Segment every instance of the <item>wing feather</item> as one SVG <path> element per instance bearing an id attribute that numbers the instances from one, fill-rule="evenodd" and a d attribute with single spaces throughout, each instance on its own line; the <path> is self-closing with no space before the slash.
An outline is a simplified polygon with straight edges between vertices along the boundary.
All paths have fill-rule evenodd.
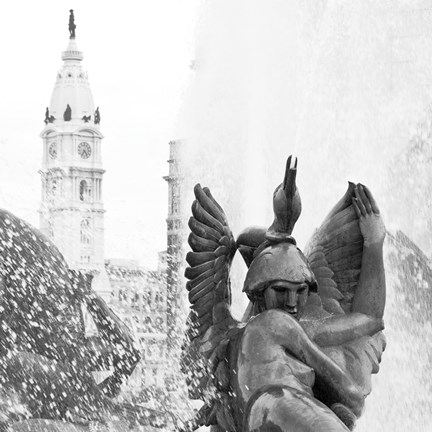
<path id="1" fill-rule="evenodd" d="M 213 281 L 207 282 L 209 283 L 204 284 L 205 281 L 201 284 L 194 288 L 190 291 L 188 296 L 190 303 L 194 304 L 198 299 L 203 297 L 207 294 L 211 292 L 213 292 L 215 285 Z"/>
<path id="2" fill-rule="evenodd" d="M 210 321 L 212 318 L 212 314 L 210 312 L 204 311 L 203 312 L 203 313 L 200 317 L 198 314 L 198 319 L 203 321 L 204 322 L 210 322 Z"/>
<path id="3" fill-rule="evenodd" d="M 185 277 L 188 279 L 193 279 L 197 277 L 202 273 L 208 270 L 212 270 L 213 268 L 213 263 L 211 262 L 205 262 L 205 263 L 197 265 L 198 266 L 190 267 L 186 268 L 185 273 Z"/>
<path id="4" fill-rule="evenodd" d="M 341 306 L 338 300 L 337 300 L 333 298 L 323 298 L 322 301 L 323 306 L 326 311 L 333 315 L 345 314 L 345 312 Z"/>
<path id="5" fill-rule="evenodd" d="M 319 266 L 314 273 L 315 277 L 318 278 L 322 279 L 327 278 L 332 278 L 334 274 L 330 269 L 330 268 L 323 266 Z"/>
<path id="6" fill-rule="evenodd" d="M 190 246 L 195 250 L 193 251 L 202 252 L 209 252 L 213 251 L 218 247 L 218 243 L 214 241 L 210 240 L 200 237 L 194 233 L 192 231 L 189 235 L 188 242 Z"/>
<path id="7" fill-rule="evenodd" d="M 225 267 L 228 261 L 226 255 L 221 255 L 216 258 L 214 262 L 214 269 L 216 272 L 220 270 L 221 268 Z"/>
<path id="8" fill-rule="evenodd" d="M 329 279 L 325 279 L 326 282 L 323 282 L 320 286 L 320 295 L 321 297 L 334 299 L 339 301 L 343 299 L 344 295 L 336 288 L 336 284 L 333 280 Z"/>
<path id="9" fill-rule="evenodd" d="M 189 220 L 188 225 L 192 232 L 193 232 L 199 236 L 205 238 L 211 239 L 215 241 L 218 241 L 220 237 L 220 233 L 209 226 L 206 225 L 200 222 L 196 219 L 192 217 Z"/>
<path id="10" fill-rule="evenodd" d="M 329 249 L 337 248 L 344 245 L 352 243 L 356 241 L 361 238 L 361 234 L 358 225 L 358 220 L 350 222 L 342 227 L 339 227 L 333 231 L 323 231 L 321 242 Z"/>
<path id="11" fill-rule="evenodd" d="M 196 199 L 192 205 L 192 212 L 194 217 L 200 222 L 204 224 L 209 226 L 217 231 L 221 234 L 223 234 L 223 226 L 221 222 L 216 219 L 205 210 Z"/>
<path id="12" fill-rule="evenodd" d="M 221 217 L 225 222 L 225 225 L 228 226 L 228 223 L 226 217 L 222 208 L 219 203 L 215 200 L 211 193 L 210 189 L 208 187 L 204 187 L 203 190 L 207 196 L 213 203 L 218 210 L 220 211 Z"/>
<path id="13" fill-rule="evenodd" d="M 349 254 L 362 253 L 363 247 L 363 241 L 358 241 L 360 242 L 356 242 L 336 248 L 328 248 L 328 253 L 326 254 L 326 258 L 329 263 L 336 262 L 345 257 Z"/>
<path id="14" fill-rule="evenodd" d="M 334 276 L 334 280 L 338 283 L 348 283 L 359 276 L 360 274 L 360 270 L 356 269 L 354 270 L 345 270 L 338 272 L 338 274 Z"/>
<path id="15" fill-rule="evenodd" d="M 351 205 L 350 205 L 332 216 L 332 217 L 326 219 L 322 226 L 326 230 L 330 232 L 336 230 L 341 226 L 344 226 L 353 222 L 357 221 L 357 216 L 354 210 Z"/>
<path id="16" fill-rule="evenodd" d="M 223 246 L 219 246 L 215 251 L 215 253 L 216 257 L 225 256 L 229 256 L 232 250 L 231 247 Z M 233 246 L 234 248 L 235 246 L 235 242 Z"/>
<path id="17" fill-rule="evenodd" d="M 345 256 L 336 261 L 331 262 L 329 265 L 336 276 L 340 272 L 348 269 L 354 270 L 355 269 L 360 269 L 361 265 L 362 253 L 357 253 Z"/>
<path id="18" fill-rule="evenodd" d="M 315 261 L 310 261 L 311 265 L 313 265 L 316 270 L 320 269 L 324 269 L 328 268 L 328 263 L 323 254 L 323 258 L 316 259 Z"/>
<path id="19" fill-rule="evenodd" d="M 203 282 L 205 284 L 213 280 L 213 275 L 214 273 L 212 269 L 206 271 L 199 275 L 194 279 L 187 282 L 186 287 L 189 291 L 198 286 L 202 286 Z"/>
<path id="20" fill-rule="evenodd" d="M 210 261 L 211 261 L 216 258 L 216 257 L 214 252 L 188 252 L 186 256 L 186 260 L 187 262 L 190 266 L 194 266 L 205 263 L 205 262 Z"/>
<path id="21" fill-rule="evenodd" d="M 203 208 L 207 213 L 225 226 L 228 225 L 226 217 L 221 207 L 216 204 L 216 200 L 212 197 L 208 188 L 203 189 L 201 188 L 196 188 L 195 195 L 197 199 Z"/>
<path id="22" fill-rule="evenodd" d="M 215 298 L 215 294 L 214 291 L 210 291 L 212 292 L 205 293 L 199 298 L 197 299 L 193 305 L 194 309 L 196 309 L 199 313 L 199 311 L 204 309 L 205 308 L 207 310 L 211 310 L 213 306 Z"/>

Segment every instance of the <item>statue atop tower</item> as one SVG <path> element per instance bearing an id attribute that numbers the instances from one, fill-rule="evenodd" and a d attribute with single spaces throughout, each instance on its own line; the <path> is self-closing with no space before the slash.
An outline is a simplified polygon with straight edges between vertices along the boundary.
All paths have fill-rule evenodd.
<path id="1" fill-rule="evenodd" d="M 69 21 L 69 25 L 70 39 L 74 39 L 75 37 L 75 32 L 76 26 L 74 20 L 74 14 L 72 8 L 70 11 Z"/>

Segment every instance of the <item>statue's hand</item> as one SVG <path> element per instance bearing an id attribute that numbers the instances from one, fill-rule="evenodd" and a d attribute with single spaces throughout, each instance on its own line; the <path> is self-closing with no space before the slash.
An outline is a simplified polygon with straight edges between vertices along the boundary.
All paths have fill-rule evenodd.
<path id="1" fill-rule="evenodd" d="M 352 199 L 354 209 L 359 219 L 360 230 L 364 238 L 364 245 L 367 247 L 376 244 L 382 244 L 386 234 L 385 226 L 378 207 L 371 193 L 367 187 L 359 184 L 355 188 L 355 193 L 356 197 Z"/>

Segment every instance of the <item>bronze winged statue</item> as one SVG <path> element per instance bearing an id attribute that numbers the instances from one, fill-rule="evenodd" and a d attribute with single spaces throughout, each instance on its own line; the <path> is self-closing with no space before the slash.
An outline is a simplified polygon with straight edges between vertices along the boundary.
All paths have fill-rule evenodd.
<path id="1" fill-rule="evenodd" d="M 283 183 L 277 187 L 273 197 L 275 218 L 270 228 L 249 228 L 243 231 L 235 241 L 223 211 L 208 189 L 197 185 L 189 225 L 191 232 L 188 240 L 192 251 L 185 257 L 189 265 L 185 272 L 191 309 L 182 361 L 192 398 L 199 398 L 205 403 L 187 428 L 194 430 L 202 425 L 212 426 L 212 431 L 238 432 L 243 431 L 335 432 L 352 430 L 358 417 L 362 414 L 365 399 L 371 390 L 371 374 L 377 373 L 385 343 L 382 332 L 385 301 L 385 279 L 383 261 L 383 243 L 386 232 L 378 207 L 369 189 L 363 185 L 350 183 L 347 191 L 314 234 L 302 253 L 291 234 L 301 211 L 300 197 L 296 184 L 297 160 L 289 156 Z M 230 311 L 231 291 L 229 276 L 231 262 L 238 248 L 248 267 L 243 289 L 251 301 L 241 322 L 233 318 Z"/>

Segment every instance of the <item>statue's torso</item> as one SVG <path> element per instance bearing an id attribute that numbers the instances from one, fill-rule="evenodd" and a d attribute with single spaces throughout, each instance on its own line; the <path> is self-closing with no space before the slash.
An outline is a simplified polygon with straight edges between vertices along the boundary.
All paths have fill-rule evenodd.
<path id="1" fill-rule="evenodd" d="M 272 310 L 264 312 L 250 321 L 246 326 L 238 345 L 236 383 L 237 389 L 236 393 L 241 396 L 240 404 L 245 406 L 253 394 L 265 386 L 272 385 L 288 386 L 296 390 L 312 395 L 312 390 L 315 380 L 315 373 L 311 368 L 287 353 L 286 349 L 279 343 L 280 337 L 280 320 L 293 320 L 283 311 Z"/>

